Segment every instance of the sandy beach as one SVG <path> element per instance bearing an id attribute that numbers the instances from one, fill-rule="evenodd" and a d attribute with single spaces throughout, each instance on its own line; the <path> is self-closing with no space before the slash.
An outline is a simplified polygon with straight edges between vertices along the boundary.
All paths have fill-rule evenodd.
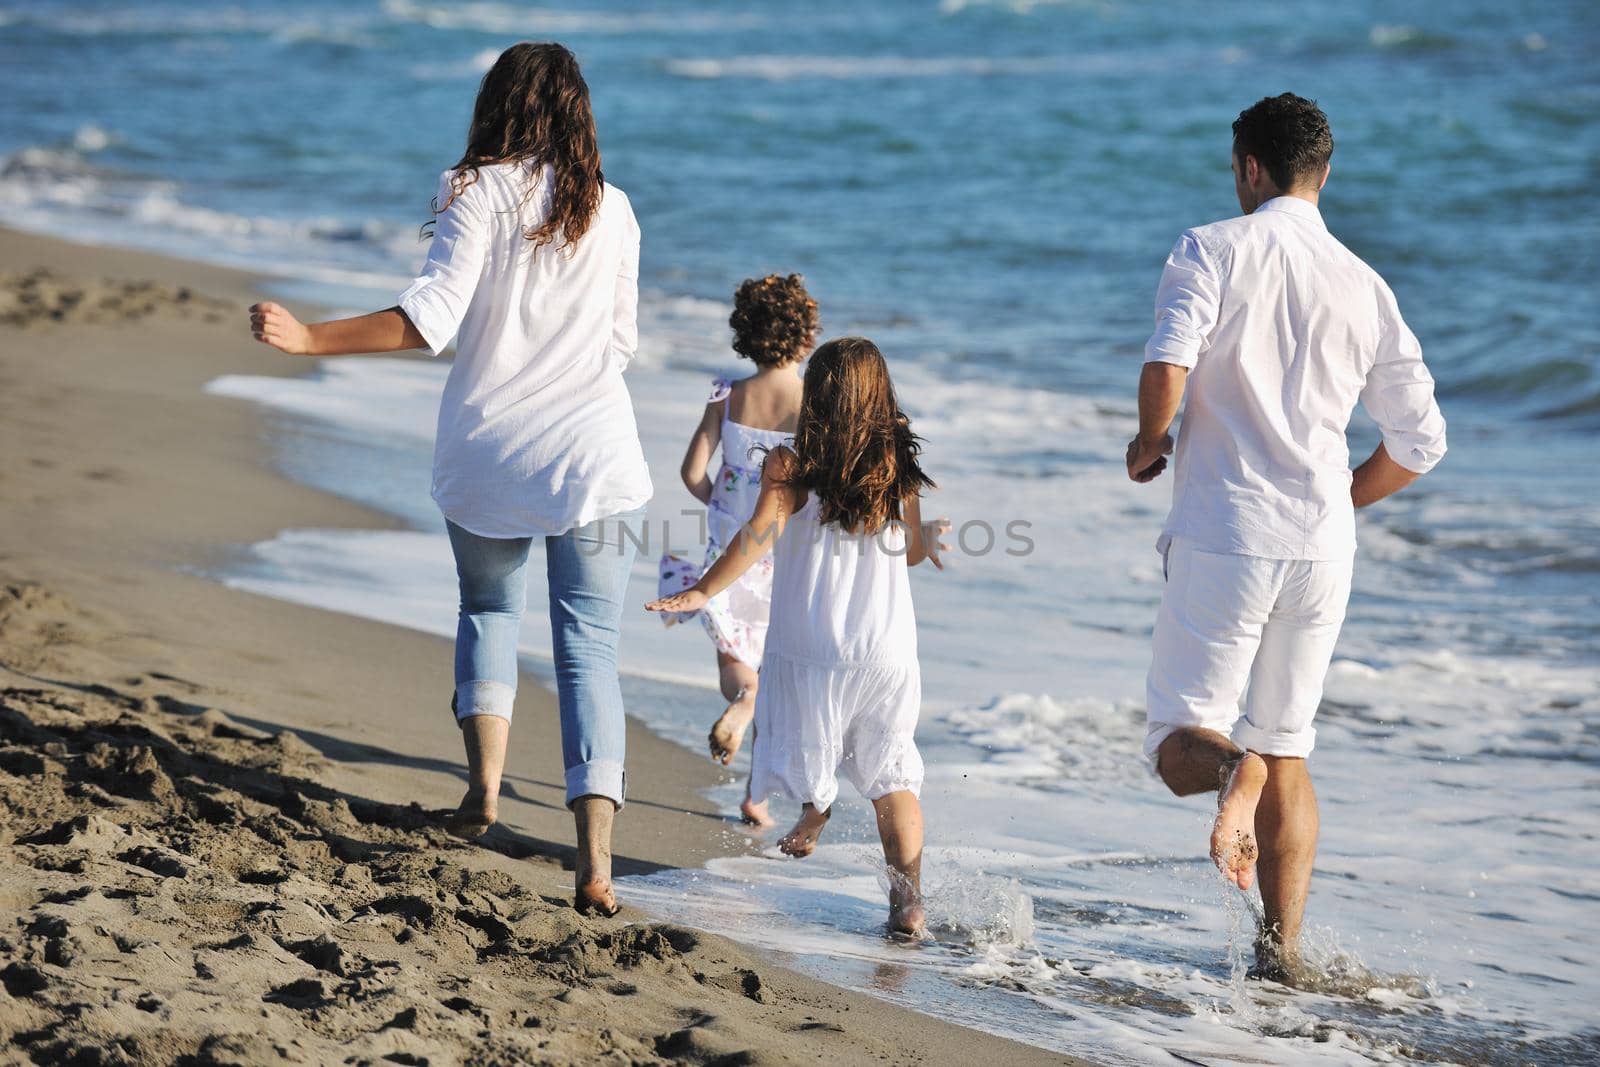
<path id="1" fill-rule="evenodd" d="M 386 529 L 396 520 L 291 483 L 269 468 L 268 423 L 251 404 L 203 395 L 205 382 L 225 373 L 285 375 L 311 368 L 250 342 L 241 309 L 259 294 L 249 278 L 213 267 L 0 231 L 0 732 L 0 1059 L 22 1063 L 824 1063 L 1069 1062 L 1067 1058 L 950 1025 L 786 971 L 723 939 L 625 910 L 619 920 L 580 919 L 570 907 L 571 820 L 563 807 L 554 700 L 530 677 L 521 686 L 500 825 L 480 845 L 461 844 L 438 830 L 438 816 L 458 799 L 464 770 L 448 703 L 451 646 L 435 637 L 229 590 L 206 576 L 249 544 L 286 527 Z M 686 866 L 753 846 L 698 793 L 722 771 L 629 721 L 629 802 L 614 840 L 619 875 Z"/>

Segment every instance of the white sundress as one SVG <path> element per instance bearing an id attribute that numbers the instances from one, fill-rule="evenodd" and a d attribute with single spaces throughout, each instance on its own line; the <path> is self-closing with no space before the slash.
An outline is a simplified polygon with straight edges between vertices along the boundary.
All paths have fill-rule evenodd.
<path id="1" fill-rule="evenodd" d="M 920 709 L 920 677 L 915 620 L 906 558 L 906 528 L 897 522 L 868 537 L 817 522 L 818 502 L 813 494 L 788 521 L 775 547 L 772 610 L 757 702 L 751 793 L 757 800 L 777 791 L 826 811 L 837 797 L 840 770 L 868 800 L 901 790 L 920 794 L 924 767 L 913 737 Z"/>
<path id="2" fill-rule="evenodd" d="M 729 418 L 727 402 L 732 386 L 727 378 L 716 378 L 707 403 L 723 402 L 720 438 L 723 461 L 715 479 L 707 508 L 705 557 L 700 564 L 669 553 L 660 560 L 659 595 L 668 596 L 689 588 L 719 558 L 754 512 L 761 485 L 761 471 L 767 451 L 792 441 L 790 433 L 747 426 Z M 773 555 L 767 553 L 724 591 L 714 596 L 700 612 L 663 614 L 663 623 L 670 626 L 698 615 L 717 648 L 759 671 L 762 665 L 772 591 Z"/>

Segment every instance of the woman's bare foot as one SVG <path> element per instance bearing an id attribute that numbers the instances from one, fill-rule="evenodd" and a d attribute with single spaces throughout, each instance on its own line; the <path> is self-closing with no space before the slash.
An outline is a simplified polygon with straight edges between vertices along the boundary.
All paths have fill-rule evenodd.
<path id="1" fill-rule="evenodd" d="M 1229 881 L 1241 890 L 1250 890 L 1255 878 L 1255 867 L 1259 852 L 1255 834 L 1255 812 L 1269 773 L 1265 762 L 1258 754 L 1247 752 L 1222 767 L 1223 778 L 1218 799 L 1219 811 L 1211 834 L 1210 854 L 1213 861 Z"/>
<path id="2" fill-rule="evenodd" d="M 800 817 L 791 829 L 779 840 L 778 847 L 781 852 L 796 858 L 803 858 L 813 853 L 821 833 L 831 815 L 829 811 L 819 812 L 810 803 L 803 805 Z"/>
<path id="3" fill-rule="evenodd" d="M 584 795 L 575 799 L 571 805 L 575 820 L 577 843 L 574 873 L 575 886 L 574 907 L 581 914 L 596 914 L 610 918 L 620 910 L 611 881 L 611 835 L 616 806 L 614 800 L 596 795 Z"/>
<path id="4" fill-rule="evenodd" d="M 755 707 L 755 694 L 753 688 L 747 687 L 740 691 L 738 695 L 728 706 L 713 726 L 708 736 L 709 748 L 712 758 L 725 766 L 730 764 L 743 743 L 745 734 L 753 719 Z"/>
<path id="5" fill-rule="evenodd" d="M 456 810 L 446 817 L 445 824 L 447 831 L 456 836 L 469 839 L 481 836 L 497 821 L 497 795 L 475 787 L 468 790 Z"/>
<path id="6" fill-rule="evenodd" d="M 456 810 L 447 817 L 445 824 L 447 831 L 462 838 L 475 838 L 486 832 L 497 821 L 497 803 L 510 725 L 507 719 L 495 715 L 475 714 L 459 721 L 467 759 L 469 789 Z"/>
<path id="7" fill-rule="evenodd" d="M 585 882 L 579 882 L 575 889 L 574 907 L 581 914 L 596 914 L 607 918 L 615 916 L 620 910 L 610 880 L 592 879 Z"/>

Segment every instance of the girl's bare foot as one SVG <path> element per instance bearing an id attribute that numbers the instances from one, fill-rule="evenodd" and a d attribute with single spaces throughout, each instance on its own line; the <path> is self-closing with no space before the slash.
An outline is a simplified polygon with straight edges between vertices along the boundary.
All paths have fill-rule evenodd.
<path id="1" fill-rule="evenodd" d="M 926 922 L 924 909 L 920 902 L 897 907 L 891 903 L 888 925 L 891 935 L 912 939 L 921 940 L 926 937 Z"/>
<path id="2" fill-rule="evenodd" d="M 747 794 L 740 806 L 741 818 L 743 822 L 754 827 L 764 829 L 776 824 L 769 812 L 767 801 L 756 802 Z"/>
<path id="3" fill-rule="evenodd" d="M 920 940 L 926 936 L 926 919 L 920 893 L 920 863 L 911 871 L 901 871 L 891 865 L 887 870 L 890 908 L 888 927 L 891 936 Z"/>
<path id="4" fill-rule="evenodd" d="M 1258 754 L 1248 752 L 1222 767 L 1223 778 L 1218 800 L 1219 809 L 1211 837 L 1210 856 L 1227 879 L 1241 890 L 1248 890 L 1254 883 L 1255 867 L 1259 852 L 1255 834 L 1255 812 L 1268 776 L 1267 764 Z"/>
<path id="5" fill-rule="evenodd" d="M 445 824 L 447 831 L 456 836 L 469 839 L 481 836 L 497 821 L 497 795 L 475 787 L 468 790 L 456 810 L 446 817 Z"/>
<path id="6" fill-rule="evenodd" d="M 713 726 L 708 736 L 709 748 L 712 758 L 725 766 L 730 764 L 743 743 L 745 734 L 754 716 L 755 696 L 753 689 L 748 687 L 741 690 L 738 695 L 728 706 Z"/>
<path id="7" fill-rule="evenodd" d="M 799 819 L 778 843 L 779 851 L 796 858 L 803 858 L 813 853 L 821 833 L 830 816 L 830 812 L 819 812 L 809 803 L 804 805 Z"/>

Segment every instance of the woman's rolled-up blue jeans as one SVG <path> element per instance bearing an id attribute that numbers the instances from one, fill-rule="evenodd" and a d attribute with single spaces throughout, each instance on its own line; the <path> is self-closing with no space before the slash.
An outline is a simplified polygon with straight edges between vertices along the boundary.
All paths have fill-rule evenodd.
<path id="1" fill-rule="evenodd" d="M 637 546 L 621 529 L 636 530 L 644 515 L 642 509 L 597 521 L 545 540 L 554 665 L 558 692 L 567 805 L 583 795 L 604 796 L 622 806 L 625 790 L 625 715 L 618 674 L 618 646 L 625 591 Z M 500 539 L 481 537 L 447 521 L 460 587 L 460 610 L 456 645 L 454 710 L 458 722 L 474 715 L 490 715 L 511 720 L 518 679 L 518 638 L 526 601 L 527 566 L 533 538 Z"/>

